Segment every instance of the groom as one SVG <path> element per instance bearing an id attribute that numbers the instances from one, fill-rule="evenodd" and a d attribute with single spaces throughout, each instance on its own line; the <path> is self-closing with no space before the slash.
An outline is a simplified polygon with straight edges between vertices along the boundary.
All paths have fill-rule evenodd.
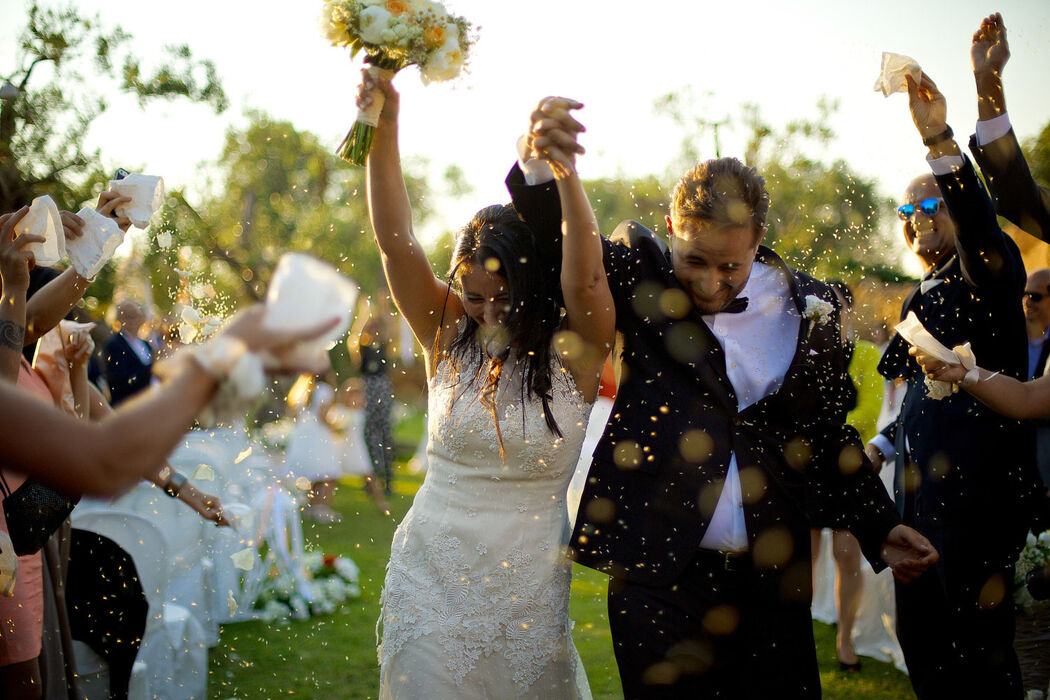
<path id="1" fill-rule="evenodd" d="M 611 575 L 607 605 L 625 698 L 760 697 L 821 697 L 810 614 L 811 583 L 809 529 L 822 526 L 851 530 L 876 570 L 890 564 L 899 578 L 913 579 L 938 557 L 927 539 L 902 524 L 880 480 L 865 458 L 856 432 L 844 425 L 843 387 L 848 380 L 834 293 L 825 285 L 791 269 L 771 250 L 762 246 L 769 199 L 762 176 L 733 158 L 703 162 L 679 180 L 666 221 L 672 248 L 666 254 L 650 231 L 631 221 L 625 244 L 603 240 L 606 271 L 615 306 L 617 331 L 622 335 L 621 379 L 611 417 L 596 451 L 569 548 L 575 561 Z M 506 181 L 516 208 L 553 260 L 559 260 L 561 217 L 557 192 L 542 161 L 530 160 L 514 167 Z M 549 97 L 534 112 L 530 146 L 553 157 L 575 158 L 581 126 L 568 113 L 580 104 Z"/>

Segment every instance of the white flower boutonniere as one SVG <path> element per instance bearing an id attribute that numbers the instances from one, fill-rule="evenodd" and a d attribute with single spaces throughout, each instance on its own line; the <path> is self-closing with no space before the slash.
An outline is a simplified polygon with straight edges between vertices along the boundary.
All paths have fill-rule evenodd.
<path id="1" fill-rule="evenodd" d="M 803 317 L 811 321 L 809 332 L 811 335 L 814 325 L 827 323 L 831 318 L 835 308 L 833 304 L 815 295 L 807 295 L 805 298 L 805 306 L 802 313 Z"/>

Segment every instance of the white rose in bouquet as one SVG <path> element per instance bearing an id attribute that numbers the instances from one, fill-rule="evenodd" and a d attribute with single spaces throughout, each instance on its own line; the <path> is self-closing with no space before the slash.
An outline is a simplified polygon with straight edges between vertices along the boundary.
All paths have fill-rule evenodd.
<path id="1" fill-rule="evenodd" d="M 359 14 L 360 37 L 364 42 L 379 45 L 384 43 L 383 37 L 385 31 L 389 30 L 393 17 L 385 8 L 375 5 L 365 9 Z"/>
<path id="2" fill-rule="evenodd" d="M 457 39 L 451 36 L 437 53 L 436 51 L 422 68 L 422 77 L 425 84 L 453 79 L 459 75 L 464 63 L 464 56 Z"/>
<path id="3" fill-rule="evenodd" d="M 333 45 L 338 46 L 346 45 L 349 39 L 346 11 L 342 6 L 334 3 L 325 3 L 319 17 L 319 28 L 323 37 Z"/>

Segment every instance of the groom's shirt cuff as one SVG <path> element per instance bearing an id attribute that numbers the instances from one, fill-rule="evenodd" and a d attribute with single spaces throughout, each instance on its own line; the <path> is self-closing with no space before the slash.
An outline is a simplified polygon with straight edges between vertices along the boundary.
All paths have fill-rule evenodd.
<path id="1" fill-rule="evenodd" d="M 885 462 L 891 462 L 896 456 L 896 450 L 894 445 L 883 434 L 877 434 L 868 444 L 877 448 L 883 455 Z"/>
<path id="2" fill-rule="evenodd" d="M 523 175 L 526 185 L 532 186 L 544 184 L 554 179 L 554 174 L 549 164 L 544 160 L 532 158 L 528 158 L 527 136 L 523 134 L 517 141 L 518 163 Z"/>
<path id="3" fill-rule="evenodd" d="M 975 133 L 977 146 L 983 147 L 1004 136 L 1011 130 L 1011 125 L 1008 114 L 1005 112 L 991 119 L 977 122 Z"/>

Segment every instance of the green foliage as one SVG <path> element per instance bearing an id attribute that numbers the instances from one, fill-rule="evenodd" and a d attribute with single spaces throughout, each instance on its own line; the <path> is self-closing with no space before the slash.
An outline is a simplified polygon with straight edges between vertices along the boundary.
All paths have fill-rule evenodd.
<path id="1" fill-rule="evenodd" d="M 1043 128 L 1040 134 L 1028 140 L 1023 147 L 1028 164 L 1035 180 L 1044 187 L 1050 187 L 1050 121 Z"/>
<path id="2" fill-rule="evenodd" d="M 668 210 L 669 194 L 655 176 L 646 176 L 635 180 L 613 179 L 601 179 L 584 181 L 584 186 L 600 226 L 605 234 L 611 234 L 615 226 L 625 220 L 636 220 L 655 232 L 661 232 L 665 230 L 663 219 Z"/>
<path id="3" fill-rule="evenodd" d="M 5 76 L 4 97 L 0 99 L 0 212 L 13 210 L 41 194 L 51 194 L 62 208 L 76 209 L 94 194 L 107 177 L 101 170 L 99 152 L 84 149 L 84 138 L 94 120 L 107 109 L 108 99 L 83 86 L 108 78 L 112 91 L 135 95 L 141 105 L 156 99 L 186 99 L 207 104 L 218 113 L 226 108 L 227 101 L 212 62 L 195 60 L 187 46 L 166 47 L 164 59 L 155 65 L 146 65 L 130 46 L 131 36 L 119 27 L 106 27 L 96 16 L 85 16 L 74 5 L 49 6 L 33 0 L 27 9 L 27 22 L 18 39 L 19 50 L 12 71 Z"/>
<path id="4" fill-rule="evenodd" d="M 899 267 L 895 237 L 885 224 L 892 204 L 878 194 L 875 182 L 856 173 L 845 161 L 821 158 L 836 135 L 829 124 L 839 105 L 824 98 L 817 103 L 813 119 L 797 119 L 778 129 L 765 122 L 756 105 L 742 104 L 739 115 L 714 122 L 704 117 L 692 93 L 686 91 L 666 95 L 658 100 L 655 108 L 685 132 L 674 168 L 667 176 L 673 182 L 685 171 L 712 154 L 703 151 L 701 137 L 711 131 L 717 155 L 719 129 L 725 127 L 747 136 L 743 160 L 764 175 L 771 198 L 766 244 L 776 249 L 790 266 L 822 278 L 841 278 L 852 281 L 871 275 L 883 281 L 898 281 L 905 278 Z"/>
<path id="5" fill-rule="evenodd" d="M 383 286 L 382 270 L 368 220 L 364 171 L 340 160 L 313 134 L 297 130 L 289 123 L 253 111 L 246 127 L 227 131 L 224 149 L 213 168 L 215 184 L 199 205 L 192 204 L 181 190 L 172 192 L 153 229 L 171 234 L 175 244 L 164 250 L 154 240 L 145 258 L 154 288 L 178 290 L 170 299 L 156 299 L 163 310 L 189 296 L 197 307 L 216 314 L 237 307 L 241 303 L 262 298 L 277 260 L 286 251 L 304 251 L 333 264 L 360 284 L 363 293 L 370 295 Z M 424 179 L 408 174 L 405 179 L 414 207 L 417 223 L 430 216 Z M 176 268 L 189 272 L 188 281 L 180 282 Z"/>

